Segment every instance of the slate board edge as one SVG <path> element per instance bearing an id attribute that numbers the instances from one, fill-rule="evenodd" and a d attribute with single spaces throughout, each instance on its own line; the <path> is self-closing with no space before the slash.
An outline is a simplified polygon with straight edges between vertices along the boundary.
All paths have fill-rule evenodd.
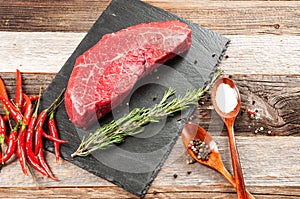
<path id="1" fill-rule="evenodd" d="M 163 157 L 162 160 L 158 166 L 153 172 L 152 176 L 149 182 L 145 187 L 145 188 L 141 194 L 139 196 L 143 198 L 149 189 L 152 183 L 158 174 L 159 170 L 160 171 L 166 160 L 170 154 L 174 146 L 178 139 L 179 135 L 179 133 L 172 141 L 170 145 L 170 148 L 166 152 Z M 219 56 L 217 64 L 213 67 L 215 67 L 215 71 L 210 74 L 210 78 L 212 79 L 212 78 L 218 69 L 218 67 L 227 49 L 230 42 L 230 40 L 228 40 L 228 41 L 224 47 L 224 48 L 221 55 Z M 196 107 L 194 106 L 191 108 L 189 108 L 190 110 L 188 114 L 188 118 L 192 115 Z M 205 87 L 209 82 L 206 82 L 204 86 Z M 136 196 L 136 193 L 132 193 L 135 194 Z M 182 126 L 184 125 L 183 123 Z"/>
<path id="2" fill-rule="evenodd" d="M 103 178 L 112 183 L 140 197 L 144 197 L 161 168 L 165 162 L 166 159 L 169 155 L 179 136 L 179 133 L 178 135 L 174 137 L 172 141 L 170 142 L 170 146 L 162 158 L 159 164 L 156 168 L 152 173 L 151 177 L 147 184 L 145 186 L 144 191 L 143 189 L 141 193 L 132 192 L 128 190 L 121 184 L 117 181 Z M 214 67 L 216 69 L 210 74 L 210 78 L 213 76 L 217 69 L 217 67 L 222 59 L 223 56 L 227 48 L 230 41 L 229 39 L 227 43 L 224 47 L 222 53 L 219 57 L 217 62 Z M 118 1 L 116 0 L 112 0 L 112 1 L 100 16 L 100 19 L 103 14 L 107 14 L 106 11 L 110 9 L 109 8 L 113 2 Z M 172 15 L 178 19 L 187 23 L 187 24 L 191 24 L 191 22 L 182 19 L 175 15 L 171 14 Z M 195 108 L 190 108 L 188 115 L 188 117 L 193 113 L 194 109 Z M 96 24 L 94 24 L 83 39 L 83 41 L 86 37 Z M 78 48 L 79 48 L 81 43 L 78 44 L 77 48 L 73 51 L 76 52 Z M 69 162 L 77 166 L 79 166 L 78 165 L 72 162 L 68 161 Z M 145 4 L 152 6 L 150 4 L 140 1 Z M 155 8 L 163 11 L 165 10 L 155 7 Z M 93 174 L 96 174 L 91 171 L 87 171 Z M 206 84 L 210 82 L 205 82 L 204 85 L 208 85 Z M 48 149 L 47 150 L 53 153 L 54 152 Z M 198 24 L 193 24 L 198 26 Z M 137 1 L 135 0 L 130 0 L 133 1 Z M 85 170 L 87 169 L 81 168 Z"/>
<path id="3" fill-rule="evenodd" d="M 158 174 L 159 170 L 160 171 L 166 160 L 170 154 L 174 146 L 178 139 L 179 135 L 179 133 L 172 141 L 168 150 L 164 155 L 160 163 L 157 167 L 153 172 L 152 176 L 142 193 L 137 196 L 139 196 L 142 198 L 143 198 L 149 189 L 152 183 Z M 226 38 L 228 40 L 223 49 L 222 52 L 218 58 L 218 60 L 214 67 L 215 69 L 210 75 L 210 80 L 214 76 L 218 69 L 218 67 L 221 62 L 228 47 L 231 41 L 230 39 Z M 190 110 L 188 114 L 187 115 L 188 118 L 192 115 L 196 107 L 196 106 L 191 107 L 193 108 L 189 108 Z M 203 88 L 209 84 L 209 82 L 205 82 Z M 193 22 L 191 22 L 184 20 L 182 20 L 188 23 L 192 23 Z M 134 193 L 132 193 L 136 195 L 138 194 Z M 192 24 L 199 25 L 194 23 Z M 183 126 L 184 124 L 180 125 Z"/>

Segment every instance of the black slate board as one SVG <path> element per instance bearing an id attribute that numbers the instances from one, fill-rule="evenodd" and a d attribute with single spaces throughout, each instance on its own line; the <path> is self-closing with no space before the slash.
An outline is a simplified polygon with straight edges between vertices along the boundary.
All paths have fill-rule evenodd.
<path id="1" fill-rule="evenodd" d="M 133 91 L 121 106 L 112 111 L 113 112 L 98 122 L 92 129 L 85 131 L 75 128 L 68 119 L 64 106 L 60 107 L 57 112 L 56 117 L 61 138 L 69 141 L 69 144 L 61 146 L 62 157 L 66 160 L 125 189 L 134 194 L 143 197 L 153 180 L 157 174 L 177 139 L 183 125 L 187 118 L 191 115 L 193 108 L 181 112 L 172 117 L 165 118 L 162 122 L 146 126 L 145 132 L 133 137 L 128 137 L 124 143 L 112 146 L 105 150 L 95 152 L 87 157 L 81 157 L 71 158 L 70 154 L 76 150 L 80 143 L 81 137 L 87 134 L 103 124 L 119 117 L 126 113 L 134 107 L 149 107 L 158 102 L 164 91 L 171 87 L 177 91 L 177 95 L 184 94 L 187 89 L 203 87 L 210 79 L 225 51 L 229 40 L 220 35 L 162 10 L 140 1 L 136 0 L 113 0 L 96 22 L 74 52 L 67 61 L 43 95 L 41 109 L 48 107 L 51 103 L 58 95 L 62 89 L 66 87 L 76 58 L 99 41 L 104 34 L 111 33 L 127 27 L 142 23 L 154 21 L 161 21 L 175 19 L 185 22 L 191 27 L 193 41 L 191 49 L 187 52 L 162 65 L 158 70 L 140 81 L 138 83 Z M 46 143 L 46 149 L 53 152 L 53 147 L 51 143 Z M 156 100 L 153 99 L 154 95 L 158 97 Z M 125 105 L 127 102 L 129 106 Z"/>

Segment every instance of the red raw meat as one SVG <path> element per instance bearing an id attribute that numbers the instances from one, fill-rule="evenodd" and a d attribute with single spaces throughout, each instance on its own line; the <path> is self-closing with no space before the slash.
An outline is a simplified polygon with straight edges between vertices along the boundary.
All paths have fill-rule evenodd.
<path id="1" fill-rule="evenodd" d="M 191 31 L 188 25 L 173 19 L 172 21 L 156 22 L 145 24 L 141 24 L 127 28 L 111 34 L 104 35 L 102 39 L 94 46 L 77 58 L 75 65 L 69 80 L 65 96 L 65 105 L 67 113 L 70 119 L 75 126 L 85 128 L 109 112 L 121 103 L 130 92 L 137 81 L 144 76 L 148 74 L 164 62 L 189 49 L 191 45 Z"/>

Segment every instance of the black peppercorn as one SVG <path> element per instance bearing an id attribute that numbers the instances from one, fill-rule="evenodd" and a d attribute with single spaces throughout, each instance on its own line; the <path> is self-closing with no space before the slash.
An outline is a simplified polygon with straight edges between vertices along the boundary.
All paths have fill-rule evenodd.
<path id="1" fill-rule="evenodd" d="M 197 140 L 193 139 L 189 144 L 188 146 L 195 154 L 198 159 L 207 161 L 209 159 L 209 155 L 211 152 L 211 150 L 210 150 L 208 145 L 204 142 L 200 140 Z"/>

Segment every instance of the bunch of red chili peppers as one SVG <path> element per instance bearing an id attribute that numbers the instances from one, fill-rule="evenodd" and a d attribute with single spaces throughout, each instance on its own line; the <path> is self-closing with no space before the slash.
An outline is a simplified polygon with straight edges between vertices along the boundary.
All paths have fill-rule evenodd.
<path id="1" fill-rule="evenodd" d="M 6 114 L 0 116 L 0 143 L 1 147 L 0 160 L 0 168 L 9 160 L 13 157 L 14 153 L 19 161 L 23 172 L 25 175 L 29 175 L 27 169 L 29 165 L 44 175 L 54 180 L 58 180 L 53 174 L 45 160 L 42 138 L 43 138 L 53 141 L 55 150 L 56 162 L 58 162 L 60 158 L 60 145 L 68 143 L 66 141 L 59 139 L 58 132 L 54 118 L 54 112 L 63 100 L 63 91 L 60 95 L 51 105 L 51 106 L 38 114 L 38 110 L 40 99 L 39 95 L 31 95 L 29 96 L 24 93 L 22 89 L 22 77 L 20 71 L 16 70 L 16 92 L 14 101 L 9 100 L 5 85 L 2 79 L 0 77 L 0 100 L 2 103 L 2 107 Z M 48 123 L 49 135 L 44 131 L 43 126 L 48 118 Z"/>

